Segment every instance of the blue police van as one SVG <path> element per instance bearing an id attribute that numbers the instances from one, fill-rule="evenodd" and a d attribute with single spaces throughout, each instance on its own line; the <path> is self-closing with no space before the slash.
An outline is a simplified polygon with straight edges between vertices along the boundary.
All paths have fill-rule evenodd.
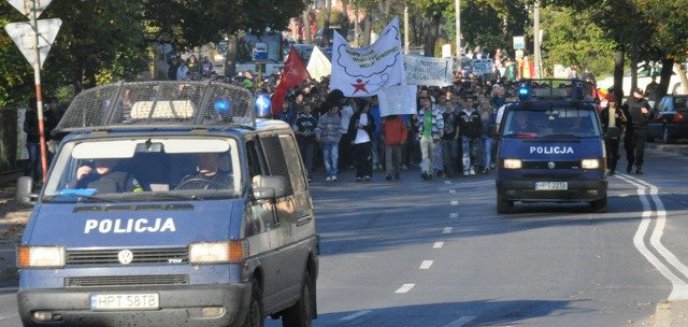
<path id="1" fill-rule="evenodd" d="M 559 202 L 588 201 L 594 212 L 607 212 L 607 176 L 604 140 L 592 84 L 577 80 L 549 80 L 526 80 L 519 83 L 517 88 L 518 100 L 505 105 L 499 126 L 498 163 L 496 178 L 496 204 L 498 213 L 508 213 L 513 209 L 515 202 Z"/>
<path id="2" fill-rule="evenodd" d="M 18 307 L 23 326 L 263 326 L 265 317 L 281 318 L 284 326 L 310 326 L 317 314 L 316 295 L 319 244 L 314 213 L 305 171 L 294 136 L 288 125 L 280 121 L 255 119 L 254 98 L 249 91 L 222 83 L 182 82 L 140 82 L 105 85 L 84 91 L 75 98 L 57 127 L 62 138 L 42 189 L 36 194 L 31 193 L 31 178 L 20 178 L 17 197 L 35 205 L 17 251 L 19 274 Z"/>

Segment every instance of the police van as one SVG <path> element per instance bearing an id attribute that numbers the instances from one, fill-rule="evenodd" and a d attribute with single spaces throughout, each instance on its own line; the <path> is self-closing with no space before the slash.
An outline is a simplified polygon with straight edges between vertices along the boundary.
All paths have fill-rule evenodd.
<path id="1" fill-rule="evenodd" d="M 194 82 L 140 82 L 105 85 L 84 91 L 74 99 L 56 129 L 63 136 L 43 187 L 38 194 L 31 194 L 31 179 L 20 178 L 17 197 L 35 204 L 17 251 L 19 274 L 18 308 L 24 326 L 262 326 L 266 317 L 281 318 L 284 326 L 310 326 L 317 313 L 316 305 L 319 241 L 308 183 L 294 135 L 288 125 L 280 121 L 256 119 L 251 92 L 227 84 Z"/>
<path id="2" fill-rule="evenodd" d="M 510 213 L 516 201 L 529 202 L 547 201 L 552 202 L 586 201 L 590 202 L 591 209 L 596 212 L 607 212 L 607 184 L 606 157 L 603 135 L 594 97 L 594 88 L 592 84 L 577 80 L 551 80 L 526 80 L 519 83 L 516 91 L 519 100 L 506 104 L 500 123 L 497 155 L 498 163 L 496 178 L 497 212 L 502 213 Z"/>

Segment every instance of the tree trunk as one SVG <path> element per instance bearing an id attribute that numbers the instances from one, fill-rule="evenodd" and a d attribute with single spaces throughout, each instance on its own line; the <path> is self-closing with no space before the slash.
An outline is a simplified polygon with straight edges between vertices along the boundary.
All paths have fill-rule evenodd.
<path id="1" fill-rule="evenodd" d="M 638 56 L 637 45 L 633 44 L 631 46 L 631 80 L 631 87 L 628 95 L 631 96 L 633 93 L 633 89 L 634 91 L 637 87 L 637 76 Z"/>
<path id="2" fill-rule="evenodd" d="M 625 50 L 623 45 L 618 45 L 615 51 L 614 56 L 615 65 L 614 70 L 614 93 L 618 104 L 623 103 L 623 81 L 625 58 Z"/>
<path id="3" fill-rule="evenodd" d="M 372 22 L 370 16 L 366 15 L 365 19 L 363 21 L 364 24 L 363 29 L 363 38 L 361 44 L 361 46 L 366 46 L 370 45 L 371 41 L 372 26 Z"/>
<path id="4" fill-rule="evenodd" d="M 424 45 L 425 56 L 430 57 L 434 57 L 435 45 L 437 37 L 439 34 L 440 29 L 441 15 L 436 15 L 432 17 L 431 22 L 428 27 L 427 34 Z"/>
<path id="5" fill-rule="evenodd" d="M 688 94 L 688 78 L 686 74 L 686 71 L 681 64 L 682 63 L 675 63 L 674 66 L 677 73 L 680 79 L 682 88 L 682 93 L 679 94 Z"/>
<path id="6" fill-rule="evenodd" d="M 328 46 L 330 43 L 329 34 L 330 24 L 330 20 L 332 5 L 332 0 L 326 0 L 326 4 L 324 21 L 323 26 L 323 35 L 322 42 L 324 46 Z"/>
<path id="7" fill-rule="evenodd" d="M 236 33 L 235 34 L 230 35 L 227 42 L 227 48 L 225 66 L 225 75 L 227 78 L 236 76 L 236 66 L 238 50 L 238 37 Z"/>
<path id="8" fill-rule="evenodd" d="M 660 99 L 667 94 L 668 89 L 670 82 L 673 70 L 674 63 L 674 59 L 665 57 L 661 59 L 662 64 L 662 68 L 660 73 L 660 77 L 659 86 L 657 92 L 657 99 Z"/>
<path id="9" fill-rule="evenodd" d="M 358 2 L 355 2 L 354 5 L 355 16 L 354 21 L 354 39 L 352 43 L 355 47 L 359 46 L 360 31 L 359 16 L 360 12 L 359 9 Z"/>

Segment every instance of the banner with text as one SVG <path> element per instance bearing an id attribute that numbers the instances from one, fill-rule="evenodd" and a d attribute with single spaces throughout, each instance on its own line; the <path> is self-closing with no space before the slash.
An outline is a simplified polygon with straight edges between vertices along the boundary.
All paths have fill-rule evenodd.
<path id="1" fill-rule="evenodd" d="M 330 84 L 330 89 L 340 89 L 346 97 L 366 97 L 378 94 L 379 91 L 390 86 L 404 84 L 404 65 L 398 19 L 396 16 L 381 33 L 377 41 L 371 45 L 361 48 L 352 48 L 342 36 L 335 32 L 334 37 L 332 59 L 332 74 Z"/>
<path id="2" fill-rule="evenodd" d="M 405 76 L 407 84 L 431 86 L 438 86 L 440 87 L 452 85 L 453 79 L 453 58 L 440 58 L 416 56 L 404 56 L 405 66 Z"/>

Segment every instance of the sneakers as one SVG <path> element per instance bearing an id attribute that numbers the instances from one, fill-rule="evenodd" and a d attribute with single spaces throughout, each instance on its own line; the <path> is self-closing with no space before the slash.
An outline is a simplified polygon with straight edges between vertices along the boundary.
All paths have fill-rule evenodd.
<path id="1" fill-rule="evenodd" d="M 338 176 L 334 175 L 332 176 L 331 177 L 331 182 L 333 182 L 337 181 L 337 177 Z"/>
<path id="2" fill-rule="evenodd" d="M 470 175 L 476 175 L 476 173 L 474 169 L 475 168 L 471 168 L 471 170 L 469 172 Z"/>
<path id="3" fill-rule="evenodd" d="M 325 180 L 327 182 L 331 182 L 332 181 L 332 177 L 331 176 L 327 176 Z"/>
<path id="4" fill-rule="evenodd" d="M 431 179 L 431 177 L 427 172 L 423 172 L 421 175 L 421 177 L 423 180 L 427 180 Z"/>
<path id="5" fill-rule="evenodd" d="M 367 176 L 363 176 L 363 180 L 366 181 L 370 181 L 371 177 L 372 176 L 365 175 Z"/>

